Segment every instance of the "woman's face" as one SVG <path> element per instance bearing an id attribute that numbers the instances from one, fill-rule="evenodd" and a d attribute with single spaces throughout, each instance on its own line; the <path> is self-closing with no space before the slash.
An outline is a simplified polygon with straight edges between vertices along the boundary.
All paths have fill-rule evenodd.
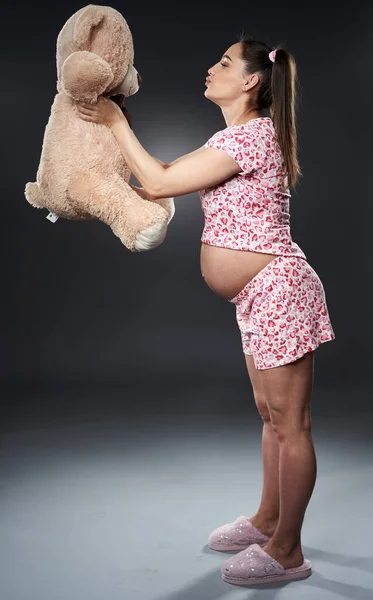
<path id="1" fill-rule="evenodd" d="M 208 77 L 206 81 L 206 85 L 205 96 L 221 106 L 227 105 L 233 100 L 237 99 L 244 91 L 248 89 L 245 83 L 249 77 L 258 77 L 255 75 L 249 76 L 244 74 L 244 63 L 240 57 L 242 50 L 241 43 L 238 42 L 227 49 L 219 62 L 218 62 L 208 70 Z"/>

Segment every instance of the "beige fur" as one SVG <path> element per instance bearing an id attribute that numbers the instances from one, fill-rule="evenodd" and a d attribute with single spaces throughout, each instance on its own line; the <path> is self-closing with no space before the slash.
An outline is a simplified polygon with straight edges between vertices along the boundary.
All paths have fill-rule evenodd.
<path id="1" fill-rule="evenodd" d="M 100 94 L 111 95 L 121 93 L 128 96 L 137 92 L 139 88 L 137 72 L 133 65 L 134 55 L 132 35 L 126 21 L 119 12 L 109 6 L 89 5 L 78 11 L 68 19 L 57 37 L 57 91 L 45 131 L 36 183 L 26 183 L 25 196 L 31 205 L 38 208 L 46 208 L 60 217 L 76 220 L 98 219 L 107 224 L 129 250 L 134 251 L 150 250 L 161 244 L 166 235 L 168 224 L 175 212 L 173 198 L 151 200 L 143 189 L 129 184 L 131 172 L 112 132 L 105 126 L 87 122 L 80 118 L 74 101 L 85 101 L 95 103 Z"/>

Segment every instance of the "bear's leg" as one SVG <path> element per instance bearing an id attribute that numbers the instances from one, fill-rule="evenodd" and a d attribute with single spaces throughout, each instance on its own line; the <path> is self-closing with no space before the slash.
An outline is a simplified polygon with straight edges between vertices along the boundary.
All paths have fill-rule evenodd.
<path id="1" fill-rule="evenodd" d="M 130 251 L 143 251 L 153 249 L 162 243 L 167 233 L 168 212 L 159 205 L 142 198 L 117 174 L 110 175 L 97 173 L 77 172 L 71 177 L 67 192 L 67 201 L 79 212 L 87 213 L 109 225 L 114 233 Z"/>
<path id="2" fill-rule="evenodd" d="M 33 207 L 40 208 L 45 208 L 45 204 L 42 192 L 41 191 L 37 182 L 28 182 L 25 187 L 24 194 L 27 200 Z"/>
<path id="3" fill-rule="evenodd" d="M 142 198 L 147 200 L 151 202 L 155 202 L 164 208 L 167 212 L 169 216 L 168 224 L 169 224 L 175 213 L 175 207 L 173 198 L 163 198 L 151 199 L 144 189 L 145 188 L 135 186 L 129 183 L 128 185 Z"/>

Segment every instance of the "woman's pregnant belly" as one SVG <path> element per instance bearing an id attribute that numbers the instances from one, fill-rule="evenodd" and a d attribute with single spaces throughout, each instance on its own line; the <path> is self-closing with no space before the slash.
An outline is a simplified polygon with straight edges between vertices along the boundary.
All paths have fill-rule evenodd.
<path id="1" fill-rule="evenodd" d="M 202 243 L 200 256 L 201 272 L 207 284 L 213 292 L 229 300 L 233 298 L 244 288 L 246 284 L 262 270 L 266 265 L 274 259 L 277 255 L 248 251 L 236 250 L 214 246 Z"/>

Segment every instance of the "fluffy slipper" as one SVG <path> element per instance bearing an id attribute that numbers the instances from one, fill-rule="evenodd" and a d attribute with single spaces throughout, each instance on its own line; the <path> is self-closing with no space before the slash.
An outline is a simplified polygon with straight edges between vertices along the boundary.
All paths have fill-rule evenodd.
<path id="1" fill-rule="evenodd" d="M 278 582 L 288 581 L 301 579 L 309 577 L 312 573 L 312 565 L 310 561 L 305 559 L 302 565 L 294 568 L 285 569 L 281 564 L 274 559 L 257 544 L 252 544 L 246 549 L 225 561 L 221 566 L 222 579 L 226 582 L 241 585 L 249 585 Z"/>
<path id="2" fill-rule="evenodd" d="M 250 522 L 246 516 L 240 516 L 234 521 L 219 527 L 212 532 L 208 538 L 208 545 L 211 549 L 221 551 L 241 550 L 246 548 L 250 545 L 255 543 L 264 545 L 270 538 L 262 533 Z"/>

